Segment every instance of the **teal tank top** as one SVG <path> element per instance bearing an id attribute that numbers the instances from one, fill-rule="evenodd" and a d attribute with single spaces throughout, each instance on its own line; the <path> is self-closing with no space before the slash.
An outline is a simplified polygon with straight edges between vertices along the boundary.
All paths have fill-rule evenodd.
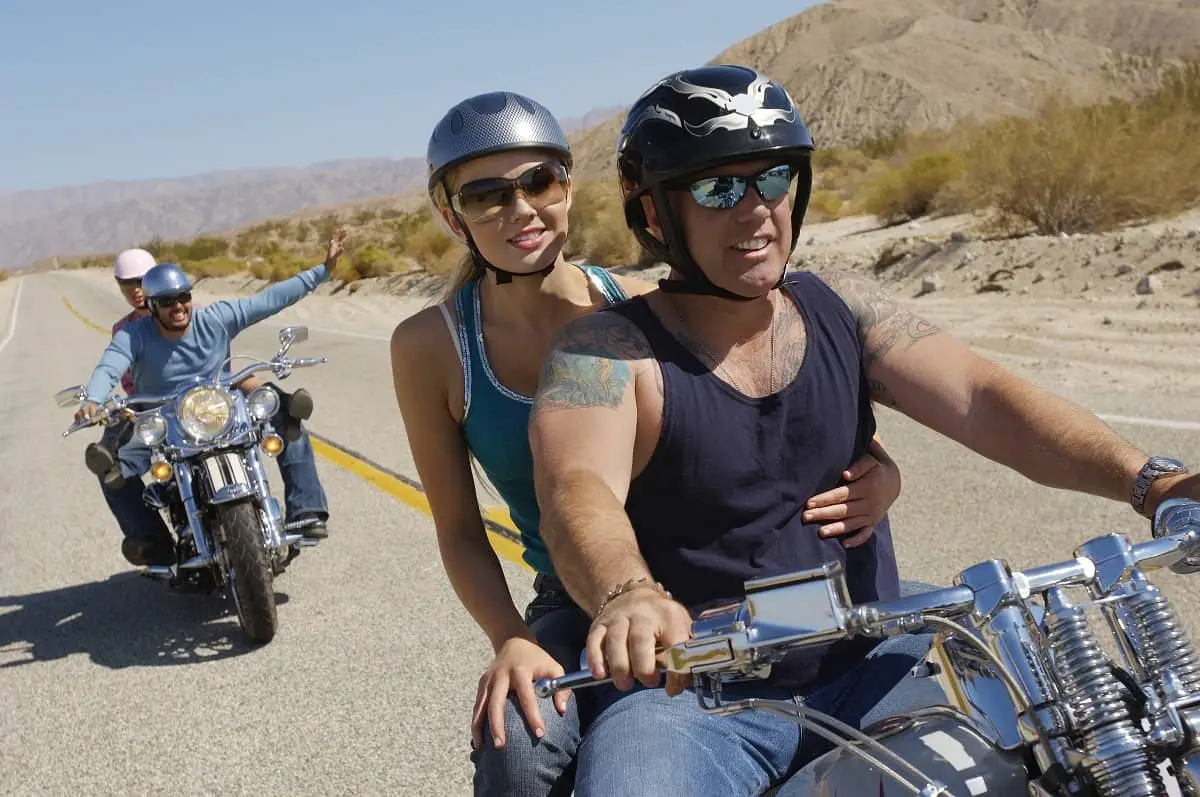
<path id="1" fill-rule="evenodd" d="M 539 574 L 554 575 L 548 552 L 538 532 L 540 517 L 533 480 L 533 462 L 528 437 L 528 427 L 533 397 L 521 395 L 501 384 L 492 370 L 486 355 L 482 332 L 479 281 L 471 281 L 453 296 L 459 322 L 453 330 L 463 369 L 465 406 L 462 426 L 469 449 L 507 506 L 521 539 L 524 560 Z M 591 265 L 579 266 L 609 305 L 628 299 L 625 293 L 605 269 Z"/>

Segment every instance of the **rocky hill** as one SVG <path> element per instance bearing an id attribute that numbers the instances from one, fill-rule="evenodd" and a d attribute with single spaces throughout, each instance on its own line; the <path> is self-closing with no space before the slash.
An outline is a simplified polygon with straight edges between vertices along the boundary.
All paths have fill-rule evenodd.
<path id="1" fill-rule="evenodd" d="M 793 16 L 719 53 L 711 62 L 750 64 L 785 84 L 812 127 L 819 147 L 846 145 L 898 127 L 917 129 L 945 126 L 960 119 L 1031 113 L 1046 91 L 1061 89 L 1081 103 L 1144 89 L 1157 60 L 1200 54 L 1200 2 L 1194 0 L 861 0 L 835 0 Z M 584 133 L 578 140 L 584 174 L 613 174 L 613 150 L 620 124 L 619 118 Z"/>

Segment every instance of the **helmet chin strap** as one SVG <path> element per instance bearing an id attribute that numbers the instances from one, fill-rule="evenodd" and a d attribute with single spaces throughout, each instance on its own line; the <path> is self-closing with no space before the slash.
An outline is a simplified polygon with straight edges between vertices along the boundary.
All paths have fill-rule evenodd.
<path id="1" fill-rule="evenodd" d="M 554 270 L 555 265 L 553 261 L 545 268 L 532 272 L 514 272 L 502 269 L 492 264 L 484 258 L 464 226 L 463 231 L 475 264 L 496 274 L 496 284 L 501 285 L 510 283 L 514 277 L 546 276 Z"/>

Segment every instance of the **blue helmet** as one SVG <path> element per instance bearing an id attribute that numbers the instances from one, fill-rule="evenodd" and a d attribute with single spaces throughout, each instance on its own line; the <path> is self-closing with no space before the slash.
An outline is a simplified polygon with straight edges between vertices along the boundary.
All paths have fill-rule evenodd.
<path id="1" fill-rule="evenodd" d="M 142 281 L 142 289 L 148 303 L 152 303 L 158 298 L 175 295 L 192 289 L 192 284 L 187 276 L 180 266 L 174 263 L 159 263 L 144 274 Z"/>

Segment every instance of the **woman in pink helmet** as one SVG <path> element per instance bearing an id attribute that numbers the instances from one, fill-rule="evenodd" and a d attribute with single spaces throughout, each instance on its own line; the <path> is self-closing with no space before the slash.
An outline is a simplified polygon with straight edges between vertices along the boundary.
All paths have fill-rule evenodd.
<path id="1" fill-rule="evenodd" d="M 156 258 L 145 249 L 134 248 L 122 251 L 115 258 L 113 264 L 114 277 L 124 298 L 131 308 L 130 312 L 115 322 L 110 329 L 114 336 L 122 327 L 148 314 L 142 289 L 142 276 L 156 265 Z M 85 450 L 85 463 L 89 469 L 107 483 L 119 479 L 120 473 L 114 466 L 116 462 L 115 452 L 128 440 L 132 433 L 132 423 L 127 420 L 122 420 L 105 427 L 100 440 L 89 444 Z M 134 392 L 131 372 L 127 371 L 121 378 L 120 383 L 127 396 Z"/>

